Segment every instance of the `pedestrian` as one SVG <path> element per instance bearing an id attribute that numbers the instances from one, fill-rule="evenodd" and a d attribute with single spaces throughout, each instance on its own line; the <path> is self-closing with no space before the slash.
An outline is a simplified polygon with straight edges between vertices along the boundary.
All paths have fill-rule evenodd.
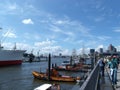
<path id="1" fill-rule="evenodd" d="M 98 61 L 98 62 L 100 69 L 100 73 L 103 77 L 104 75 L 104 73 L 105 63 L 103 59 L 104 58 L 100 58 Z"/>
<path id="2" fill-rule="evenodd" d="M 114 56 L 109 60 L 108 65 L 109 69 L 110 67 L 110 73 L 112 81 L 112 85 L 116 85 L 117 83 L 117 74 L 118 62 L 116 56 Z"/>

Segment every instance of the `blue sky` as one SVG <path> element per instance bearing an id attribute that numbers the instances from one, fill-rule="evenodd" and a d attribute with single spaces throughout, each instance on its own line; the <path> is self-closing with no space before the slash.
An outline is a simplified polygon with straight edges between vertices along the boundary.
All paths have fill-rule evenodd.
<path id="1" fill-rule="evenodd" d="M 0 6 L 0 27 L 4 28 L 0 31 L 1 37 L 0 37 L 2 44 L 6 48 L 11 48 L 15 45 L 13 44 L 16 43 L 18 49 L 26 49 L 29 53 L 32 49 L 35 54 L 39 51 L 41 52 L 39 53 L 51 53 L 56 54 L 60 53 L 67 54 L 71 54 L 72 49 L 76 49 L 78 53 L 81 53 L 81 48 L 82 50 L 83 46 L 86 48 L 85 51 L 88 52 L 90 48 L 93 48 L 97 50 L 101 47 L 105 49 L 106 50 L 109 45 L 109 44 L 113 44 L 119 51 L 120 45 L 119 46 L 120 40 L 120 4 L 119 6 L 120 1 L 118 0 L 112 1 L 114 0 L 0 0 L 1 1 Z"/>

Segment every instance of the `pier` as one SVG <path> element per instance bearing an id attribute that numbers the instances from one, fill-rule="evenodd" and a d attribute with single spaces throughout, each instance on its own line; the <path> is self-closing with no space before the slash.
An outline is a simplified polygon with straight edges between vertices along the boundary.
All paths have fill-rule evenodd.
<path id="1" fill-rule="evenodd" d="M 100 76 L 99 72 L 99 68 L 98 63 L 91 72 L 90 74 L 85 81 L 79 90 L 120 90 L 120 65 L 117 72 L 117 81 L 118 79 L 117 86 L 116 87 L 112 85 L 109 72 L 109 69 L 105 68 L 105 76 L 104 77 Z"/>

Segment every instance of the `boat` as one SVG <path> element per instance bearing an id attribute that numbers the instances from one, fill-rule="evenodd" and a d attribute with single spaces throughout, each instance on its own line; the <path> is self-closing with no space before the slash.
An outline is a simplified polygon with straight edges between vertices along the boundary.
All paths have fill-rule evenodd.
<path id="1" fill-rule="evenodd" d="M 89 69 L 84 67 L 84 65 L 83 65 L 79 63 L 77 64 L 72 65 L 60 66 L 54 66 L 52 67 L 58 71 L 64 71 L 77 72 L 88 72 L 89 70 Z"/>
<path id="2" fill-rule="evenodd" d="M 66 60 L 62 62 L 62 66 L 70 65 L 70 60 Z"/>
<path id="3" fill-rule="evenodd" d="M 80 81 L 80 77 L 75 77 L 62 75 L 59 74 L 58 71 L 52 68 L 50 71 L 50 79 L 51 81 L 55 81 L 68 82 L 76 82 Z M 34 71 L 32 73 L 34 77 L 39 79 L 42 80 L 49 80 L 48 70 L 46 73 Z"/>
<path id="4" fill-rule="evenodd" d="M 41 84 L 43 85 L 39 86 L 33 90 L 60 90 L 60 85 L 58 84 Z"/>
<path id="5" fill-rule="evenodd" d="M 27 50 L 19 50 L 15 49 L 9 50 L 3 49 L 3 48 L 0 43 L 0 66 L 4 66 L 13 65 L 18 65 L 22 63 L 23 53 Z"/>
<path id="6" fill-rule="evenodd" d="M 55 69 L 59 71 L 69 71 L 78 72 L 82 70 L 83 68 L 81 64 L 79 65 L 75 65 L 77 64 L 73 65 L 60 66 L 52 67 Z"/>
<path id="7" fill-rule="evenodd" d="M 88 70 L 92 67 L 89 65 L 83 64 L 81 61 L 80 63 L 68 64 L 59 66 L 58 67 L 56 63 L 54 64 L 52 64 L 52 68 L 56 69 L 58 71 L 64 71 L 77 72 L 87 72 L 91 70 Z"/>

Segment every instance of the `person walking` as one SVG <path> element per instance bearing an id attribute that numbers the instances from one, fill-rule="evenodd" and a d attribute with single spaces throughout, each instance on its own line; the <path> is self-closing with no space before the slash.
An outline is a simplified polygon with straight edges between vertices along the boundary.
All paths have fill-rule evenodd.
<path id="1" fill-rule="evenodd" d="M 111 60 L 108 62 L 108 66 L 110 70 L 111 79 L 112 81 L 112 85 L 116 85 L 117 83 L 117 74 L 118 62 L 116 56 L 113 56 Z"/>
<path id="2" fill-rule="evenodd" d="M 104 70 L 105 64 L 103 58 L 100 58 L 98 61 L 99 66 L 100 68 L 100 72 L 101 76 L 104 76 Z"/>

